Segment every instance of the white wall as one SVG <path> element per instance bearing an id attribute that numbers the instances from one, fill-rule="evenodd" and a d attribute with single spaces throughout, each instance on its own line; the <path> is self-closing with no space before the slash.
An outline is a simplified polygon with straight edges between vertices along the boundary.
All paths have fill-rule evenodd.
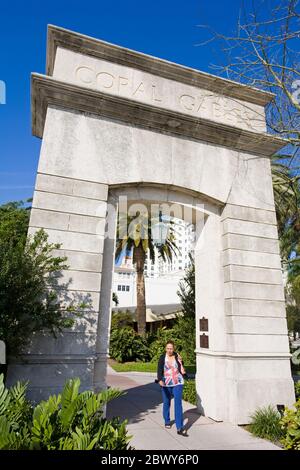
<path id="1" fill-rule="evenodd" d="M 146 305 L 148 306 L 162 304 L 160 305 L 173 304 L 179 304 L 180 300 L 177 294 L 178 284 L 185 273 L 180 273 L 180 274 L 167 277 L 149 278 L 145 277 Z M 118 307 L 131 307 L 136 306 L 136 275 L 132 274 L 127 277 L 120 276 L 118 272 L 114 272 L 113 291 L 117 294 L 119 302 Z M 129 286 L 129 292 L 125 291 L 118 291 L 118 285 L 124 285 Z"/>

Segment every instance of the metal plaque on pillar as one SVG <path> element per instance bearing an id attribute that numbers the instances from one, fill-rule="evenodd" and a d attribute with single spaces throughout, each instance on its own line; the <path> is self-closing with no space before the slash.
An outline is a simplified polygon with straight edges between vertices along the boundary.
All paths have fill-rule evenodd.
<path id="1" fill-rule="evenodd" d="M 209 348 L 209 338 L 207 334 L 203 333 L 204 334 L 200 335 L 200 347 L 203 348 Z"/>
<path id="2" fill-rule="evenodd" d="M 199 326 L 200 331 L 208 331 L 208 319 L 203 316 L 199 321 L 200 325 Z"/>

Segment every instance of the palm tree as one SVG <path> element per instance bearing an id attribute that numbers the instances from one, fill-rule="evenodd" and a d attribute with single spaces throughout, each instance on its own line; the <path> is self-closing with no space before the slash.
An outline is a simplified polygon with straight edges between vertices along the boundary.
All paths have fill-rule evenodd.
<path id="1" fill-rule="evenodd" d="M 119 213 L 117 228 L 116 243 L 116 253 L 115 257 L 118 261 L 124 252 L 132 252 L 133 258 L 133 263 L 136 269 L 137 276 L 136 280 L 137 296 L 137 309 L 136 309 L 138 329 L 138 334 L 145 335 L 146 331 L 146 309 L 144 268 L 147 255 L 154 264 L 157 255 L 165 261 L 172 261 L 173 255 L 177 256 L 179 250 L 176 244 L 176 238 L 175 231 L 173 227 L 174 222 L 169 218 L 163 221 L 160 213 L 159 217 L 149 217 L 148 213 L 137 212 L 135 216 L 131 216 Z M 160 239 L 154 236 L 155 232 L 154 228 L 159 228 L 165 231 L 165 236 Z"/>
<path id="2" fill-rule="evenodd" d="M 300 219 L 300 194 L 299 181 L 300 175 L 295 174 L 284 164 L 280 162 L 280 156 L 274 156 L 271 161 L 272 179 L 276 214 L 278 229 L 278 233 L 280 244 L 280 251 L 283 267 L 289 270 L 295 264 L 299 264 Z"/>
<path id="3" fill-rule="evenodd" d="M 291 221 L 296 223 L 296 227 L 299 231 L 300 216 L 299 209 L 299 183 L 300 175 L 292 171 L 287 164 L 282 162 L 281 156 L 276 155 L 271 158 L 271 167 L 273 188 L 275 207 L 279 233 L 279 237 L 282 235 L 286 228 L 286 222 Z"/>

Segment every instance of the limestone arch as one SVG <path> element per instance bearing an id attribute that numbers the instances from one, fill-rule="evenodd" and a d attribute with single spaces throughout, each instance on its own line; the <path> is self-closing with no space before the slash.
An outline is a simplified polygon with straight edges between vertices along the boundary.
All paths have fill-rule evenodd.
<path id="1" fill-rule="evenodd" d="M 203 312 L 218 312 L 218 321 L 214 323 L 214 315 L 209 320 L 209 348 L 200 349 L 197 354 L 207 380 L 202 382 L 201 396 L 206 414 L 212 418 L 242 424 L 249 422 L 249 416 L 258 406 L 282 404 L 293 405 L 295 397 L 291 370 L 284 293 L 271 172 L 270 157 L 287 142 L 267 133 L 264 107 L 274 96 L 270 93 L 101 41 L 54 26 L 48 26 L 47 75 L 32 74 L 32 129 L 34 135 L 43 139 L 38 166 L 28 233 L 33 233 L 42 226 L 48 233 L 50 241 L 64 243 L 59 253 L 69 256 L 70 268 L 62 274 L 62 279 L 72 278 L 71 292 L 84 294 L 91 292 L 92 302 L 88 331 L 82 331 L 79 326 L 56 342 L 45 336 L 8 368 L 8 384 L 22 378 L 30 381 L 29 392 L 32 398 L 40 399 L 60 390 L 67 377 L 81 376 L 84 389 L 104 385 L 107 343 L 107 317 L 99 313 L 111 288 L 107 272 L 112 271 L 113 245 L 105 244 L 105 223 L 109 192 L 121 185 L 137 184 L 164 185 L 171 191 L 200 195 L 220 211 L 206 216 L 205 230 L 207 239 L 198 262 L 206 267 L 206 276 L 198 282 L 210 295 L 203 297 Z M 77 72 L 83 66 L 94 72 L 104 71 L 113 77 L 110 87 Z M 102 339 L 103 355 L 98 352 L 97 331 Z M 142 81 L 145 93 L 135 93 Z M 94 378 L 95 367 L 98 375 Z"/>

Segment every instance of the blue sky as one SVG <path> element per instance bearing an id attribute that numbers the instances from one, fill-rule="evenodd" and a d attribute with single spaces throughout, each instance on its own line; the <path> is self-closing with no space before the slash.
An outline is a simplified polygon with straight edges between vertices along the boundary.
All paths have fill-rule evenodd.
<path id="1" fill-rule="evenodd" d="M 210 64 L 220 62 L 220 52 L 212 42 L 206 46 L 196 46 L 207 36 L 197 24 L 206 24 L 225 34 L 231 33 L 235 28 L 241 0 L 231 0 L 227 3 L 223 0 L 189 0 L 184 2 L 177 0 L 152 1 L 120 0 L 91 0 L 87 2 L 75 0 L 45 1 L 19 1 L 2 3 L 0 10 L 1 23 L 0 34 L 1 59 L 0 64 L 0 79 L 6 83 L 6 104 L 0 104 L 0 203 L 32 197 L 33 193 L 41 141 L 31 135 L 30 92 L 30 72 L 45 73 L 47 24 L 53 24 L 145 53 L 212 73 Z"/>

